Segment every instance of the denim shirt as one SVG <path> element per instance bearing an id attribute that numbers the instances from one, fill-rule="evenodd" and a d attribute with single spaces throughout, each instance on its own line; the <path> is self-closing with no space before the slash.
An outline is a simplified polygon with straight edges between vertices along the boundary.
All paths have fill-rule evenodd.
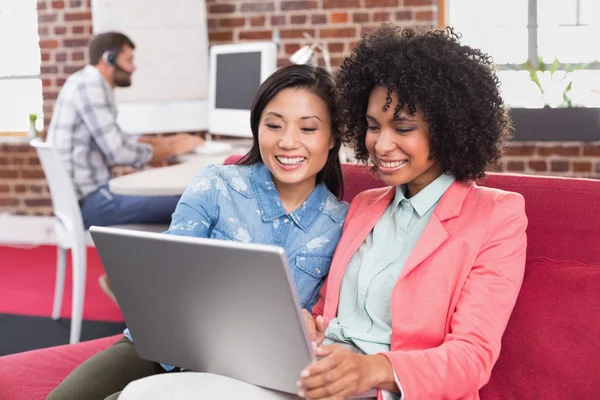
<path id="1" fill-rule="evenodd" d="M 204 168 L 195 176 L 182 196 L 173 215 L 168 234 L 220 239 L 281 246 L 285 251 L 301 307 L 310 310 L 316 301 L 318 293 L 329 270 L 333 254 L 341 235 L 349 204 L 339 200 L 329 191 L 324 183 L 318 184 L 302 206 L 288 214 L 281 201 L 270 172 L 263 163 L 256 163 L 250 166 L 232 165 L 211 165 Z M 132 340 L 127 329 L 124 334 Z"/>

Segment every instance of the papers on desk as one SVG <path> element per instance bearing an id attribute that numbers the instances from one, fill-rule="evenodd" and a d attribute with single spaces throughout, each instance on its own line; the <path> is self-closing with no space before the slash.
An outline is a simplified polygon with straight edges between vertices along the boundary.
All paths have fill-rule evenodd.
<path id="1" fill-rule="evenodd" d="M 199 154 L 208 155 L 220 154 L 231 153 L 233 149 L 232 145 L 228 143 L 219 142 L 213 141 L 208 141 L 204 143 L 204 146 L 198 147 L 195 149 L 195 153 Z"/>

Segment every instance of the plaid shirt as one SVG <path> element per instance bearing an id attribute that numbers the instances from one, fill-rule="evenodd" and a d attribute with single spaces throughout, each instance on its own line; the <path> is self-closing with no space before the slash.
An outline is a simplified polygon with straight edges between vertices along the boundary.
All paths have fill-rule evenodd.
<path id="1" fill-rule="evenodd" d="M 48 129 L 48 140 L 56 150 L 74 184 L 78 200 L 83 199 L 103 185 L 107 184 L 111 177 L 111 165 L 127 165 L 139 168 L 148 163 L 152 156 L 152 145 L 138 143 L 137 138 L 130 136 L 121 130 L 117 123 L 117 109 L 113 90 L 93 65 L 88 65 L 70 76 L 62 87 L 55 106 L 52 119 Z"/>

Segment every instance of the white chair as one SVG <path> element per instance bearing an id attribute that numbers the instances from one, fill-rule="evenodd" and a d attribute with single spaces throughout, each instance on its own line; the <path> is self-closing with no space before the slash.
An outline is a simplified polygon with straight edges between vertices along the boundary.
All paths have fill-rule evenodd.
<path id="1" fill-rule="evenodd" d="M 38 138 L 34 138 L 30 143 L 36 150 L 47 180 L 53 204 L 55 219 L 55 229 L 58 252 L 54 299 L 53 304 L 52 319 L 56 320 L 60 318 L 64 286 L 66 263 L 66 251 L 71 248 L 72 254 L 72 270 L 73 278 L 71 324 L 70 333 L 70 344 L 78 343 L 80 339 L 85 292 L 86 272 L 86 247 L 93 244 L 91 237 L 84 227 L 83 220 L 73 184 L 56 152 L 50 144 Z M 138 224 L 128 224 L 117 226 L 126 229 L 162 232 L 168 230 L 168 225 Z"/>

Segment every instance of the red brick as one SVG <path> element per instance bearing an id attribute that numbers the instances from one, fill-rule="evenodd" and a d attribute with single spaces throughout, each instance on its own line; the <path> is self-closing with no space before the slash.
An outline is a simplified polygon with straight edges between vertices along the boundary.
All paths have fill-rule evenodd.
<path id="1" fill-rule="evenodd" d="M 23 157 L 18 157 L 16 156 L 12 158 L 12 164 L 20 166 L 25 164 L 25 158 Z"/>
<path id="2" fill-rule="evenodd" d="M 283 39 L 293 39 L 304 38 L 304 33 L 307 33 L 313 37 L 315 36 L 315 32 L 314 29 L 285 29 L 280 31 L 280 37 Z"/>
<path id="3" fill-rule="evenodd" d="M 552 160 L 550 163 L 551 171 L 554 172 L 568 172 L 569 170 L 569 161 L 563 160 Z"/>
<path id="4" fill-rule="evenodd" d="M 40 161 L 38 157 L 29 157 L 28 162 L 29 165 L 36 165 L 36 166 L 40 165 Z"/>
<path id="5" fill-rule="evenodd" d="M 43 39 L 39 41 L 40 50 L 41 49 L 54 49 L 59 47 L 59 43 L 58 40 L 50 39 Z"/>
<path id="6" fill-rule="evenodd" d="M 596 163 L 596 167 L 595 169 L 596 173 L 600 175 L 600 161 L 599 161 L 597 162 Z"/>
<path id="7" fill-rule="evenodd" d="M 437 14 L 433 11 L 429 10 L 430 11 L 418 11 L 417 10 L 415 19 L 418 21 L 432 21 L 436 19 L 437 18 Z"/>
<path id="8" fill-rule="evenodd" d="M 34 151 L 29 145 L 25 144 L 12 144 L 10 145 L 4 145 L 4 152 L 11 153 L 11 154 L 18 153 L 27 153 L 34 152 Z"/>
<path id="9" fill-rule="evenodd" d="M 19 202 L 17 198 L 0 198 L 0 206 L 18 206 Z"/>
<path id="10" fill-rule="evenodd" d="M 277 61 L 277 67 L 280 68 L 290 65 L 291 65 L 291 63 L 287 57 L 279 57 Z"/>
<path id="11" fill-rule="evenodd" d="M 290 54 L 290 55 L 294 53 L 298 50 L 300 49 L 300 45 L 295 43 L 292 44 L 288 43 L 284 45 L 284 53 L 286 54 Z"/>
<path id="12" fill-rule="evenodd" d="M 398 21 L 403 21 L 412 20 L 412 12 L 409 10 L 405 10 L 403 11 L 397 11 L 395 14 L 395 19 Z"/>
<path id="13" fill-rule="evenodd" d="M 291 23 L 294 24 L 305 24 L 307 20 L 307 15 L 292 15 L 291 18 Z"/>
<path id="14" fill-rule="evenodd" d="M 282 11 L 288 11 L 303 10 L 316 9 L 318 6 L 317 1 L 311 0 L 295 0 L 291 1 L 283 1 L 280 6 Z"/>
<path id="15" fill-rule="evenodd" d="M 66 80 L 65 78 L 57 78 L 56 81 L 56 86 L 58 87 L 62 87 L 64 84 Z"/>
<path id="16" fill-rule="evenodd" d="M 337 42 L 335 43 L 328 43 L 327 46 L 330 53 L 343 53 L 345 49 L 345 47 L 344 43 L 341 43 Z"/>
<path id="17" fill-rule="evenodd" d="M 59 92 L 57 91 L 53 91 L 45 90 L 43 93 L 43 99 L 46 100 L 53 100 L 57 99 Z"/>
<path id="18" fill-rule="evenodd" d="M 71 21 L 91 21 L 92 17 L 92 16 L 91 12 L 87 11 L 88 12 L 69 12 L 64 14 L 64 21 L 68 22 Z"/>
<path id="19" fill-rule="evenodd" d="M 37 10 L 46 10 L 47 8 L 47 3 L 44 1 L 38 1 L 37 4 Z"/>
<path id="20" fill-rule="evenodd" d="M 344 12 L 339 12 L 337 13 L 332 13 L 330 17 L 331 24 L 332 23 L 344 23 L 348 22 L 349 18 L 349 17 L 348 13 Z"/>
<path id="21" fill-rule="evenodd" d="M 212 29 L 216 29 L 217 27 L 217 20 L 213 18 L 208 18 L 207 21 L 207 27 L 209 30 Z"/>
<path id="22" fill-rule="evenodd" d="M 285 25 L 286 23 L 286 17 L 284 16 L 271 16 L 270 21 L 273 26 Z"/>
<path id="23" fill-rule="evenodd" d="M 323 0 L 323 9 L 343 8 L 347 9 L 354 8 L 360 8 L 361 4 L 360 5 L 360 0 Z"/>
<path id="24" fill-rule="evenodd" d="M 506 147 L 505 146 L 504 153 L 506 156 L 531 156 L 533 155 L 535 150 L 535 146 L 525 145 L 510 145 Z"/>
<path id="25" fill-rule="evenodd" d="M 320 35 L 321 38 L 346 38 L 344 37 L 351 38 L 356 37 L 356 29 L 348 27 L 349 28 L 340 28 L 326 29 L 322 29 Z"/>
<path id="26" fill-rule="evenodd" d="M 51 3 L 53 9 L 62 9 L 66 6 L 65 5 L 64 1 L 52 1 L 52 5 Z"/>
<path id="27" fill-rule="evenodd" d="M 9 193 L 10 189 L 10 186 L 6 184 L 0 184 L 0 193 Z"/>
<path id="28" fill-rule="evenodd" d="M 422 6 L 433 5 L 431 6 L 437 5 L 436 2 L 438 0 L 404 0 L 404 5 L 407 6 Z"/>
<path id="29" fill-rule="evenodd" d="M 314 14 L 312 15 L 311 16 L 311 24 L 326 24 L 327 22 L 327 18 L 325 14 Z"/>
<path id="30" fill-rule="evenodd" d="M 528 161 L 528 168 L 536 172 L 546 172 L 547 170 L 547 162 L 543 160 L 532 160 Z"/>
<path id="31" fill-rule="evenodd" d="M 69 75 L 78 71 L 84 67 L 81 65 L 66 65 L 64 66 L 63 67 L 63 71 L 65 74 L 69 74 Z"/>
<path id="32" fill-rule="evenodd" d="M 382 22 L 389 21 L 390 19 L 390 13 L 388 12 L 378 12 L 373 14 L 373 21 L 378 22 Z"/>
<path id="33" fill-rule="evenodd" d="M 248 3 L 242 4 L 241 9 L 242 12 L 271 12 L 275 10 L 275 8 L 274 3 L 270 2 L 265 2 L 267 3 Z"/>
<path id="34" fill-rule="evenodd" d="M 38 34 L 40 37 L 44 36 L 48 36 L 49 34 L 49 28 L 47 27 L 38 27 Z M 66 29 L 65 30 L 66 32 Z"/>
<path id="35" fill-rule="evenodd" d="M 83 52 L 74 52 L 73 54 L 72 52 L 71 59 L 74 61 L 81 61 L 85 59 L 85 53 Z"/>
<path id="36" fill-rule="evenodd" d="M 52 81 L 53 80 L 45 78 L 47 79 L 42 79 L 42 87 L 48 87 L 52 86 Z"/>
<path id="37" fill-rule="evenodd" d="M 233 4 L 215 4 L 209 6 L 209 13 L 214 14 L 218 14 L 231 13 L 235 12 L 235 5 Z"/>
<path id="38" fill-rule="evenodd" d="M 355 13 L 353 16 L 353 22 L 357 23 L 361 23 L 368 22 L 369 20 L 369 14 L 367 13 Z"/>
<path id="39" fill-rule="evenodd" d="M 541 156 L 559 155 L 564 156 L 578 156 L 580 153 L 580 146 L 554 146 L 552 147 L 538 147 L 538 154 Z"/>
<path id="40" fill-rule="evenodd" d="M 264 26 L 266 21 L 266 17 L 262 16 L 256 16 L 250 18 L 250 22 L 252 27 L 262 27 Z"/>
<path id="41" fill-rule="evenodd" d="M 44 187 L 45 186 L 37 184 L 39 185 L 30 185 L 29 187 L 29 191 L 32 193 L 40 194 L 43 193 L 44 189 Z"/>
<path id="42" fill-rule="evenodd" d="M 78 38 L 76 39 L 66 39 L 63 41 L 63 45 L 70 48 L 75 47 L 87 47 L 88 43 L 88 39 Z"/>
<path id="43" fill-rule="evenodd" d="M 507 171 L 512 172 L 524 172 L 525 170 L 525 163 L 522 161 L 511 161 L 507 162 Z"/>
<path id="44" fill-rule="evenodd" d="M 58 67 L 54 65 L 42 65 L 40 68 L 40 73 L 45 74 L 57 74 L 58 72 Z"/>
<path id="45" fill-rule="evenodd" d="M 82 3 L 81 0 L 70 0 L 69 5 L 70 8 L 77 8 L 81 7 Z"/>
<path id="46" fill-rule="evenodd" d="M 376 7 L 397 7 L 398 5 L 398 0 L 365 0 L 365 6 L 369 8 Z"/>
<path id="47" fill-rule="evenodd" d="M 271 31 L 267 31 L 261 30 L 263 31 L 248 31 L 240 32 L 239 35 L 239 39 L 242 40 L 268 40 L 272 38 L 272 33 Z"/>
<path id="48" fill-rule="evenodd" d="M 26 185 L 19 184 L 21 185 L 15 185 L 14 187 L 15 193 L 20 194 L 25 193 L 27 189 Z"/>
<path id="49" fill-rule="evenodd" d="M 63 52 L 59 53 L 57 53 L 55 54 L 55 58 L 56 62 L 63 62 L 67 60 L 67 54 Z"/>
<path id="50" fill-rule="evenodd" d="M 71 29 L 72 33 L 75 34 L 83 34 L 85 31 L 85 26 L 79 25 L 77 26 L 73 26 Z"/>
<path id="51" fill-rule="evenodd" d="M 600 144 L 596 144 L 598 145 L 585 145 L 583 149 L 583 155 L 586 156 L 600 156 Z"/>
<path id="52" fill-rule="evenodd" d="M 49 61 L 51 57 L 50 54 L 50 53 L 45 52 L 41 52 L 41 61 Z"/>
<path id="53" fill-rule="evenodd" d="M 13 170 L 0 170 L 0 178 L 7 179 L 14 179 L 18 177 L 17 171 Z"/>
<path id="54" fill-rule="evenodd" d="M 52 206 L 52 202 L 51 199 L 47 198 L 44 198 L 40 199 L 25 199 L 24 201 L 26 206 L 29 207 L 37 207 Z"/>
<path id="55" fill-rule="evenodd" d="M 233 41 L 233 32 L 231 31 L 228 31 L 224 32 L 209 32 L 209 41 L 213 42 L 214 41 Z"/>
<path id="56" fill-rule="evenodd" d="M 67 28 L 63 26 L 55 26 L 53 30 L 55 35 L 63 35 L 67 33 Z"/>
<path id="57" fill-rule="evenodd" d="M 242 17 L 238 18 L 227 18 L 221 19 L 219 20 L 219 24 L 221 27 L 228 28 L 241 27 L 245 25 L 246 19 Z"/>
<path id="58" fill-rule="evenodd" d="M 38 13 L 38 23 L 47 23 L 54 22 L 57 20 L 58 14 L 42 14 Z"/>
<path id="59" fill-rule="evenodd" d="M 0 165 L 8 165 L 8 157 L 5 156 L 1 156 L 0 159 Z"/>
<path id="60" fill-rule="evenodd" d="M 588 161 L 573 161 L 572 167 L 572 171 L 575 172 L 592 172 L 592 163 Z"/>
<path id="61" fill-rule="evenodd" d="M 44 179 L 45 177 L 44 172 L 41 170 L 24 170 L 20 172 L 23 179 Z"/>

